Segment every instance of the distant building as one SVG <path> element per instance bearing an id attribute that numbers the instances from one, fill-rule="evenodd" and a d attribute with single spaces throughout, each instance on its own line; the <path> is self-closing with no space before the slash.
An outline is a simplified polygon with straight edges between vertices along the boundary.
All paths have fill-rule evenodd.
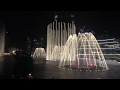
<path id="1" fill-rule="evenodd" d="M 27 54 L 30 55 L 31 53 L 31 42 L 30 38 L 27 38 Z"/>
<path id="2" fill-rule="evenodd" d="M 5 35 L 5 53 L 9 53 L 9 47 L 10 49 L 9 44 L 9 34 L 6 30 Z"/>
<path id="3" fill-rule="evenodd" d="M 2 24 L 0 24 L 0 57 L 4 55 L 5 49 L 5 26 L 2 22 Z"/>
<path id="4" fill-rule="evenodd" d="M 37 39 L 35 37 L 33 40 L 32 51 L 33 53 L 37 47 Z"/>
<path id="5" fill-rule="evenodd" d="M 43 48 L 44 46 L 44 38 L 41 38 L 40 41 L 40 48 Z"/>

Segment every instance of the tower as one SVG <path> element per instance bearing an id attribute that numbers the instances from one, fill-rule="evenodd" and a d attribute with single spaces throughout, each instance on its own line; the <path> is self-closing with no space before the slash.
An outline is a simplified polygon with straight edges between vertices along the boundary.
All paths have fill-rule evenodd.
<path id="1" fill-rule="evenodd" d="M 5 32 L 5 53 L 9 53 L 9 33 L 7 32 Z"/>
<path id="2" fill-rule="evenodd" d="M 2 22 L 2 24 L 0 24 L 0 57 L 4 55 L 5 45 L 5 26 Z"/>
<path id="3" fill-rule="evenodd" d="M 38 48 L 43 48 L 44 46 L 43 41 L 44 43 L 44 38 L 41 38 L 40 41 L 40 45 L 39 43 Z"/>
<path id="4" fill-rule="evenodd" d="M 30 55 L 31 53 L 31 43 L 30 38 L 27 37 L 27 54 Z"/>

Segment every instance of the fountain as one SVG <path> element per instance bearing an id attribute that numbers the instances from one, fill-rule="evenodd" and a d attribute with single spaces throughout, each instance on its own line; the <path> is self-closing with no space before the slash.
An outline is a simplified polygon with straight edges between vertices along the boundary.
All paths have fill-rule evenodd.
<path id="1" fill-rule="evenodd" d="M 32 56 L 33 59 L 45 60 L 46 58 L 46 54 L 44 48 L 36 48 Z"/>
<path id="2" fill-rule="evenodd" d="M 47 51 L 46 55 L 47 53 L 46 59 L 52 61 L 60 61 L 60 55 L 61 51 L 63 48 L 69 36 L 75 34 L 76 32 L 76 27 L 74 23 L 74 21 L 72 21 L 72 23 L 57 22 L 57 20 L 54 21 L 56 22 L 50 23 L 47 27 Z"/>
<path id="3" fill-rule="evenodd" d="M 1 58 L 4 54 L 5 41 L 5 26 L 0 26 L 0 56 Z"/>
<path id="4" fill-rule="evenodd" d="M 108 69 L 108 67 L 105 60 L 104 56 L 98 43 L 96 39 L 93 34 L 89 32 L 90 33 L 78 33 L 78 37 L 76 34 L 72 35 L 70 35 L 68 39 L 61 52 L 60 63 L 59 62 L 59 67 L 63 68 L 67 68 L 65 67 L 72 69 L 72 68 L 83 69 L 83 68 L 86 69 L 102 69 L 100 68 L 104 69 Z"/>
<path id="5" fill-rule="evenodd" d="M 98 42 L 97 41 L 95 37 L 91 32 L 87 33 L 78 33 L 78 36 L 76 33 L 76 27 L 73 20 L 72 23 L 66 23 L 68 24 L 61 22 L 57 22 L 57 20 L 54 21 L 56 22 L 50 23 L 47 27 L 47 52 L 46 59 L 52 61 L 59 61 L 59 67 L 62 68 L 68 68 L 68 70 L 77 69 L 81 70 L 82 69 L 95 69 L 97 70 L 102 68 L 103 69 L 108 70 L 108 66 L 107 65 L 103 54 Z"/>

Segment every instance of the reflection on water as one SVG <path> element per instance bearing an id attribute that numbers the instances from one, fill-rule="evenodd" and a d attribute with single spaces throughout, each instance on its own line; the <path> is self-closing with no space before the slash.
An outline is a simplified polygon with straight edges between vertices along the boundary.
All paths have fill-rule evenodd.
<path id="1" fill-rule="evenodd" d="M 3 75 L 8 77 L 12 75 L 15 75 L 16 77 L 22 75 L 20 76 L 25 76 L 29 74 L 29 73 L 33 74 L 31 75 L 38 79 L 51 79 L 52 76 L 55 79 L 99 79 L 97 78 L 104 79 L 120 79 L 120 63 L 119 63 L 114 60 L 113 61 L 111 60 L 107 60 L 107 63 L 110 70 L 106 71 L 101 71 L 103 70 L 99 71 L 91 70 L 91 72 L 83 70 L 83 71 L 70 70 L 66 69 L 61 69 L 58 67 L 58 63 L 60 62 L 50 61 L 45 61 L 47 62 L 40 60 L 35 60 L 28 58 L 30 59 L 26 58 L 21 58 L 17 59 L 19 58 L 10 57 L 6 57 L 2 58 L 1 56 L 0 61 L 0 74 L 4 74 Z"/>

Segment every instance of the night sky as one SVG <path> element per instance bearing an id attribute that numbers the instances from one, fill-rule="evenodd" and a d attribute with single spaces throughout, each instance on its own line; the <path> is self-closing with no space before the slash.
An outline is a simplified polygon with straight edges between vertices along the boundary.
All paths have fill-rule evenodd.
<path id="1" fill-rule="evenodd" d="M 120 38 L 120 11 L 0 11 L 0 23 L 4 23 L 5 25 L 6 33 L 7 31 L 10 39 L 9 41 L 10 43 L 11 48 L 12 47 L 24 48 L 23 49 L 26 47 L 26 41 L 27 37 L 31 38 L 32 39 L 37 38 L 35 39 L 40 39 L 42 36 L 45 40 L 45 46 L 46 48 L 46 43 L 47 25 L 52 22 L 53 22 L 55 14 L 57 14 L 59 19 L 59 17 L 67 18 L 70 17 L 71 14 L 74 14 L 75 17 L 74 20 L 77 27 L 77 32 L 81 30 L 79 29 L 82 28 L 85 26 L 85 30 L 90 31 L 94 31 L 96 35 L 102 35 L 105 31 L 106 30 L 109 36 L 117 38 Z"/>

